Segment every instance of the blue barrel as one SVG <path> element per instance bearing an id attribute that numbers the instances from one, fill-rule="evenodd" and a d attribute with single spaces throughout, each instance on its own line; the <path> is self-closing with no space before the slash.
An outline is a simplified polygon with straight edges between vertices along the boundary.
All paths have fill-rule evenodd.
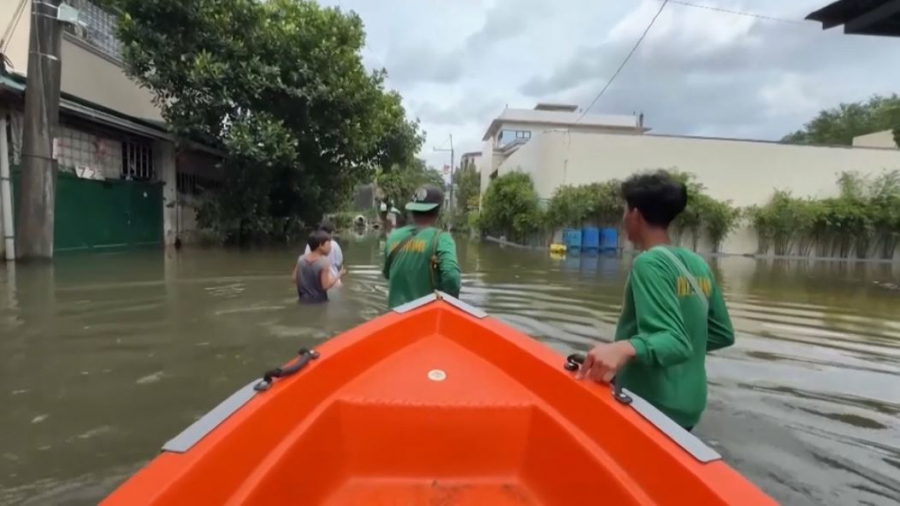
<path id="1" fill-rule="evenodd" d="M 598 252 L 600 247 L 600 229 L 596 228 L 584 228 L 582 231 L 582 249 L 587 252 L 594 253 Z"/>
<path id="2" fill-rule="evenodd" d="M 618 249 L 618 231 L 614 228 L 605 228 L 600 231 L 600 249 L 604 251 L 614 251 Z"/>
<path id="3" fill-rule="evenodd" d="M 571 252 L 575 252 L 580 251 L 582 243 L 582 234 L 580 229 L 564 229 L 563 232 L 563 243 L 567 246 L 567 251 Z"/>

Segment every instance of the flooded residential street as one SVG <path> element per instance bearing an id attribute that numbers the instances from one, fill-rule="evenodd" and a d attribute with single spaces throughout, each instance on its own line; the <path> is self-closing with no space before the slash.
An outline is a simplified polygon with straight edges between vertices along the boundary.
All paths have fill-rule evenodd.
<path id="1" fill-rule="evenodd" d="M 384 312 L 386 293 L 377 236 L 343 238 L 344 255 L 350 271 L 334 300 L 325 306 L 299 307 L 289 275 L 297 253 L 289 249 L 149 251 L 59 257 L 53 266 L 20 265 L 0 271 L 0 504 L 93 504 L 158 452 L 161 444 L 261 372 L 289 360 L 299 347 L 315 345 Z M 728 299 L 738 344 L 709 358 L 710 406 L 695 433 L 719 450 L 732 465 L 784 504 L 896 504 L 900 491 L 900 265 L 760 260 L 731 256 L 711 261 Z M 612 337 L 630 258 L 574 257 L 556 261 L 543 252 L 504 249 L 494 245 L 460 240 L 457 245 L 464 276 L 462 298 L 563 353 L 587 348 L 594 339 Z"/>

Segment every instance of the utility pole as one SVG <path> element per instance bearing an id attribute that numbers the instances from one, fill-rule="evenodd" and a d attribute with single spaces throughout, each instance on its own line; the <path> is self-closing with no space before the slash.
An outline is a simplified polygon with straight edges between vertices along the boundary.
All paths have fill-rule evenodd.
<path id="1" fill-rule="evenodd" d="M 453 138 L 451 133 L 449 136 L 450 149 L 444 148 L 433 147 L 434 152 L 450 152 L 451 156 L 450 173 L 450 186 L 449 197 L 450 207 L 453 208 L 454 204 L 453 197 L 454 173 L 455 153 L 453 145 Z"/>
<path id="2" fill-rule="evenodd" d="M 59 118 L 61 71 L 61 25 L 58 19 L 58 10 L 61 0 L 33 0 L 32 6 L 24 122 L 21 188 L 18 199 L 17 250 L 20 259 L 51 259 L 53 255 L 54 223 L 57 164 L 54 151 L 54 140 Z"/>

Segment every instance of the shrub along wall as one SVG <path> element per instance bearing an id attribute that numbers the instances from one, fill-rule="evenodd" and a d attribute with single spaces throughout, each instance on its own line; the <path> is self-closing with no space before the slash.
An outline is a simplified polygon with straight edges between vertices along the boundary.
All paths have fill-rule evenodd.
<path id="1" fill-rule="evenodd" d="M 531 178 L 526 174 L 512 172 L 494 180 L 485 193 L 478 225 L 484 233 L 506 236 L 509 240 L 533 243 L 548 243 L 555 231 L 564 228 L 580 228 L 589 224 L 604 227 L 620 227 L 625 205 L 621 192 L 621 181 L 615 180 L 578 186 L 563 186 L 557 189 L 544 210 L 541 206 Z M 667 170 L 672 176 L 686 183 L 688 187 L 688 206 L 673 226 L 673 238 L 678 244 L 690 237 L 690 245 L 694 250 L 703 236 L 712 244 L 714 251 L 718 251 L 722 242 L 737 225 L 741 213 L 728 202 L 715 200 L 705 193 L 705 187 L 694 179 L 693 175 L 673 170 Z"/>
<path id="2" fill-rule="evenodd" d="M 850 172 L 840 174 L 837 181 L 839 195 L 833 198 L 815 199 L 793 197 L 789 192 L 777 191 L 766 205 L 749 208 L 746 213 L 758 237 L 758 254 L 766 254 L 868 259 L 894 259 L 900 234 L 900 171 L 894 170 L 873 178 Z"/>
<path id="3" fill-rule="evenodd" d="M 842 172 L 837 179 L 838 197 L 823 199 L 798 198 L 785 191 L 775 191 L 768 204 L 740 209 L 708 195 L 704 186 L 691 174 L 670 169 L 669 173 L 686 184 L 688 189 L 688 205 L 672 226 L 671 231 L 674 243 L 697 250 L 701 241 L 710 244 L 713 252 L 719 252 L 725 239 L 741 224 L 749 226 L 757 235 L 757 255 L 873 259 L 894 259 L 900 242 L 900 171 L 887 171 L 876 177 L 867 177 L 855 172 Z M 621 196 L 621 182 L 616 180 L 580 186 L 563 186 L 557 189 L 545 209 L 541 207 L 530 176 L 515 172 L 500 177 L 493 181 L 485 194 L 477 224 L 484 233 L 506 236 L 511 241 L 546 244 L 561 228 L 579 228 L 589 225 L 620 227 L 625 204 Z"/>

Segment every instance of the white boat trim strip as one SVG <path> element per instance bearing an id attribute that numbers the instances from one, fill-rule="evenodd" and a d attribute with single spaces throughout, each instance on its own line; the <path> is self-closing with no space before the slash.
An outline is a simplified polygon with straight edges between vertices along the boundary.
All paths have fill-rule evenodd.
<path id="1" fill-rule="evenodd" d="M 202 439 L 244 405 L 258 393 L 253 388 L 260 380 L 256 379 L 233 394 L 162 446 L 162 451 L 177 453 L 185 453 L 198 443 Z"/>
<path id="2" fill-rule="evenodd" d="M 437 300 L 437 295 L 433 293 L 399 306 L 393 309 L 394 313 L 402 314 L 406 313 L 428 304 Z"/>
<path id="3" fill-rule="evenodd" d="M 720 454 L 708 446 L 701 440 L 683 428 L 662 412 L 645 400 L 628 390 L 623 388 L 624 392 L 632 398 L 630 406 L 649 422 L 696 459 L 703 463 L 707 463 L 722 459 Z"/>
<path id="4" fill-rule="evenodd" d="M 451 305 L 465 312 L 478 319 L 484 319 L 489 315 L 484 311 L 452 296 L 442 292 L 437 292 L 441 295 L 439 297 Z"/>

